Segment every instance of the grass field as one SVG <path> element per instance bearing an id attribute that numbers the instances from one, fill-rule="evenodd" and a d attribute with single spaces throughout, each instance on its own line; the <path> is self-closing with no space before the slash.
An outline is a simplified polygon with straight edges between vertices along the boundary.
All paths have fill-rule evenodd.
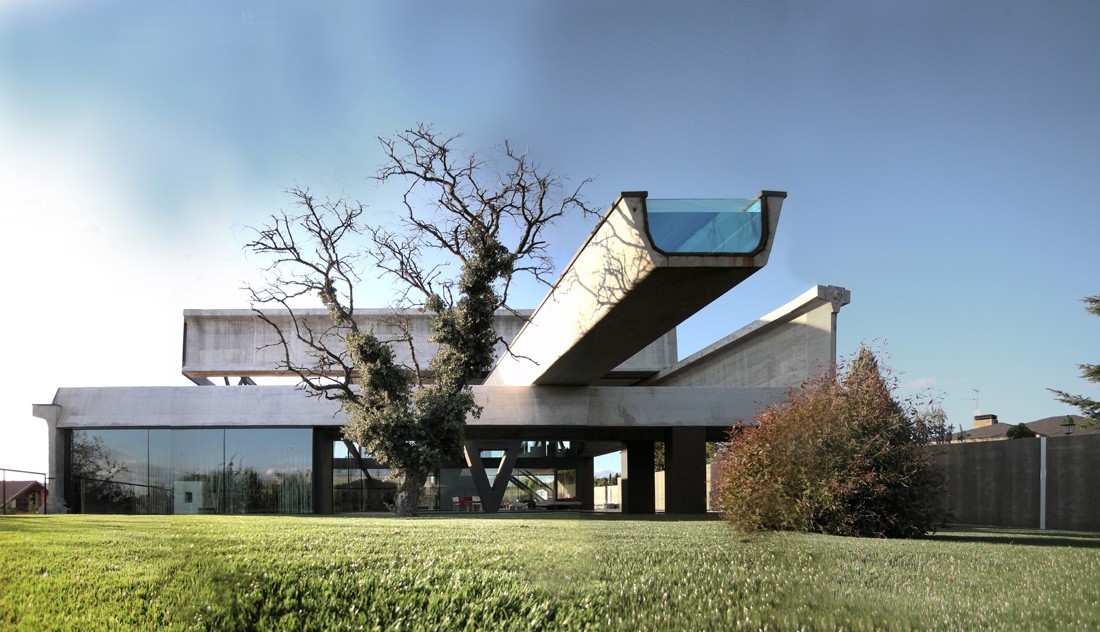
<path id="1" fill-rule="evenodd" d="M 250 629 L 744 629 L 1087 629 L 1100 627 L 1100 535 L 982 530 L 950 530 L 924 540 L 890 541 L 793 534 L 766 535 L 746 540 L 718 521 L 580 519 L 575 516 L 376 518 L 177 516 L 7 516 L 0 519 L 0 629 L 140 629 L 163 628 Z"/>

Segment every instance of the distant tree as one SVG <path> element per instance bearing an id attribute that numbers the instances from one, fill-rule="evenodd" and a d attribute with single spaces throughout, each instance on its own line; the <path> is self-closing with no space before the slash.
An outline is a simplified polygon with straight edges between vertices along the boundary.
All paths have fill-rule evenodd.
<path id="1" fill-rule="evenodd" d="M 275 330 L 284 353 L 281 367 L 297 375 L 308 393 L 339 402 L 349 419 L 343 435 L 402 476 L 394 508 L 402 516 L 416 515 L 422 487 L 429 473 L 447 459 L 461 455 L 465 419 L 480 414 L 469 385 L 490 371 L 499 337 L 494 330 L 494 311 L 507 307 L 510 284 L 518 275 L 529 274 L 540 280 L 552 271 L 545 231 L 554 221 L 568 214 L 590 212 L 577 189 L 566 190 L 561 179 L 530 162 L 526 154 L 504 143 L 500 158 L 504 166 L 499 172 L 478 157 L 455 148 L 457 137 L 445 137 L 423 124 L 389 138 L 379 138 L 387 159 L 376 177 L 382 182 L 405 182 L 404 215 L 397 230 L 365 224 L 363 204 L 346 200 L 320 201 L 305 189 L 290 190 L 299 210 L 275 215 L 248 246 L 253 252 L 272 258 L 268 285 L 250 288 L 255 313 Z M 399 292 L 396 307 L 413 308 L 431 313 L 431 339 L 440 349 L 425 368 L 413 357 L 413 366 L 398 365 L 391 344 L 413 345 L 407 325 L 396 339 L 384 341 L 355 322 L 355 289 L 365 263 L 393 279 Z M 331 325 L 315 330 L 291 308 L 295 298 L 316 295 L 329 313 Z M 294 324 L 285 328 L 261 310 L 272 305 L 284 309 Z M 291 341 L 309 348 L 312 358 L 302 363 L 289 353 Z M 352 242 L 365 236 L 364 247 Z"/>
<path id="2" fill-rule="evenodd" d="M 937 499 L 944 483 L 928 448 L 931 436 L 911 405 L 903 405 L 892 398 L 893 381 L 881 369 L 871 351 L 863 347 L 845 370 L 837 377 L 826 374 L 793 390 L 786 401 L 769 407 L 756 416 L 754 425 L 732 427 L 729 446 L 718 456 L 716 501 L 726 521 L 745 530 L 799 530 L 841 535 L 887 537 L 915 537 L 934 529 L 943 520 Z"/>
<path id="3" fill-rule="evenodd" d="M 607 476 L 598 477 L 594 478 L 594 487 L 612 486 L 616 486 L 620 477 L 619 473 L 613 473 Z"/>
<path id="4" fill-rule="evenodd" d="M 953 426 L 947 423 L 947 415 L 943 408 L 938 404 L 933 403 L 925 409 L 916 414 L 915 421 L 923 427 L 929 438 L 934 443 L 950 443 L 953 438 Z"/>
<path id="5" fill-rule="evenodd" d="M 1090 419 L 1085 425 L 1095 425 L 1100 424 L 1100 401 L 1082 395 L 1073 395 L 1061 390 L 1053 389 L 1047 389 L 1054 394 L 1056 399 L 1062 402 L 1078 408 L 1082 416 Z M 1100 364 L 1080 364 L 1080 370 L 1083 378 L 1091 382 L 1100 384 Z M 1100 317 L 1100 294 L 1084 297 L 1081 301 L 1086 304 L 1086 311 Z"/>
<path id="6" fill-rule="evenodd" d="M 1029 428 L 1025 423 L 1019 423 L 1009 428 L 1005 436 L 1010 439 L 1015 439 L 1032 438 L 1036 436 L 1036 433 Z"/>
<path id="7" fill-rule="evenodd" d="M 655 472 L 660 472 L 666 470 L 665 461 L 664 442 L 655 442 L 654 468 Z M 706 442 L 706 462 L 709 463 L 713 462 L 717 456 L 718 452 L 722 449 L 725 444 L 724 442 Z"/>

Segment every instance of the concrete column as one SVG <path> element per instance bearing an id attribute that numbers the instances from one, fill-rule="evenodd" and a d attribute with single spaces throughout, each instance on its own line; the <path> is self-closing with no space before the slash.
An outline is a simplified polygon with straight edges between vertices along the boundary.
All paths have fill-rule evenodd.
<path id="1" fill-rule="evenodd" d="M 314 427 L 313 432 L 313 508 L 315 514 L 333 514 L 333 442 L 336 438 L 334 430 L 326 427 Z"/>
<path id="2" fill-rule="evenodd" d="M 654 441 L 628 441 L 621 453 L 622 467 L 622 513 L 633 514 L 655 514 L 654 450 Z"/>
<path id="3" fill-rule="evenodd" d="M 33 415 L 46 421 L 48 426 L 48 469 L 47 478 L 48 496 L 46 509 L 47 513 L 69 513 L 73 509 L 68 499 L 73 493 L 70 469 L 69 444 L 70 430 L 57 427 L 62 413 L 62 406 L 54 404 L 36 404 L 32 406 Z"/>
<path id="4" fill-rule="evenodd" d="M 704 514 L 707 508 L 705 427 L 683 427 L 667 429 L 664 445 L 665 451 L 665 513 L 670 514 Z"/>
<path id="5" fill-rule="evenodd" d="M 594 458 L 590 457 L 581 457 L 578 462 L 576 470 L 576 496 L 581 505 L 582 510 L 594 510 Z"/>

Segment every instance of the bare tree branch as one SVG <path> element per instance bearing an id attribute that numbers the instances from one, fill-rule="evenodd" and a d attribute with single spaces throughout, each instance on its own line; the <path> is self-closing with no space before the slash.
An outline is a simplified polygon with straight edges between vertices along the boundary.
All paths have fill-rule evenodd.
<path id="1" fill-rule="evenodd" d="M 500 242 L 510 252 L 511 264 L 496 283 L 500 307 L 506 306 L 511 282 L 518 275 L 527 275 L 545 284 L 554 264 L 548 254 L 544 232 L 553 222 L 570 213 L 595 214 L 579 193 L 591 180 L 584 180 L 574 188 L 566 190 L 564 181 L 551 172 L 531 163 L 526 150 L 520 151 L 505 140 L 500 153 L 504 169 L 493 175 L 490 165 L 473 153 L 463 154 L 451 147 L 460 136 L 440 137 L 429 125 L 421 124 L 392 137 L 379 139 L 388 160 L 376 177 L 384 183 L 396 177 L 409 181 L 402 198 L 406 214 L 402 221 L 418 246 L 436 248 L 451 254 L 464 265 L 472 253 L 467 231 L 477 230 Z M 424 271 L 405 263 L 385 267 L 386 272 L 415 288 L 426 298 L 440 293 L 428 280 Z M 410 251 L 411 242 L 395 242 L 390 234 L 375 234 L 376 261 L 383 259 L 395 260 L 394 250 Z"/>
<path id="2" fill-rule="evenodd" d="M 400 514 L 414 514 L 426 472 L 460 450 L 466 417 L 480 414 L 469 385 L 485 377 L 494 363 L 497 342 L 510 354 L 509 344 L 494 329 L 494 312 L 507 306 L 512 281 L 524 275 L 545 283 L 553 268 L 544 231 L 564 215 L 593 213 L 579 194 L 588 181 L 567 192 L 563 181 L 505 141 L 494 161 L 455 148 L 459 136 L 440 136 L 427 124 L 379 140 L 386 159 L 376 177 L 380 182 L 403 181 L 403 212 L 397 228 L 365 225 L 363 204 L 346 199 L 318 199 L 306 188 L 289 189 L 295 206 L 272 216 L 269 225 L 259 228 L 246 248 L 269 259 L 267 285 L 248 288 L 255 313 L 276 333 L 271 347 L 279 349 L 278 369 L 294 375 L 311 395 L 340 402 L 349 419 L 343 434 L 404 476 L 396 502 Z M 409 317 L 399 312 L 384 321 L 386 332 L 382 338 L 356 320 L 356 290 L 364 265 L 395 281 L 397 305 L 431 313 L 430 341 L 439 345 L 436 354 L 422 368 Z M 326 308 L 327 320 L 297 313 L 293 305 L 308 297 L 317 297 Z M 411 367 L 399 363 L 394 354 L 395 345 L 408 348 Z M 273 317 L 268 308 L 287 316 Z"/>

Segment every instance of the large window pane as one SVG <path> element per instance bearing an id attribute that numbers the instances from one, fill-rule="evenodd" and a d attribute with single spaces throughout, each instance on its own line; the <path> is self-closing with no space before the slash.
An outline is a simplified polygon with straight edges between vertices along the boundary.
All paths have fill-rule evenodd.
<path id="1" fill-rule="evenodd" d="M 224 467 L 224 429 L 172 429 L 170 433 L 171 453 L 171 464 L 174 474 L 173 497 L 174 513 L 225 513 L 225 497 L 221 474 Z"/>
<path id="2" fill-rule="evenodd" d="M 84 513 L 136 513 L 140 510 L 141 498 L 145 496 L 148 470 L 148 432 L 144 430 L 73 430 L 71 446 L 71 459 L 77 508 Z"/>
<path id="3" fill-rule="evenodd" d="M 227 495 L 226 513 L 309 513 L 313 511 L 312 486 L 312 431 L 308 429 L 227 429 L 225 442 L 226 464 L 224 471 Z"/>
<path id="4" fill-rule="evenodd" d="M 174 502 L 174 484 L 175 476 L 172 466 L 171 429 L 148 429 L 148 452 L 150 499 L 146 513 L 172 513 Z"/>
<path id="5" fill-rule="evenodd" d="M 72 469 L 78 510 L 88 513 L 312 513 L 312 430 L 307 428 L 285 429 L 252 428 L 248 429 L 161 429 L 142 429 L 74 430 L 72 434 Z"/>

